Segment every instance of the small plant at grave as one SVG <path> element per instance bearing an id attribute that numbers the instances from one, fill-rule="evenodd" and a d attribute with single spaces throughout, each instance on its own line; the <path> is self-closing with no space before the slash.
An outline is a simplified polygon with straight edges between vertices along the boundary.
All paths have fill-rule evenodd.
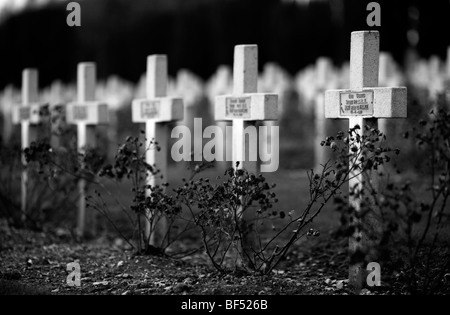
<path id="1" fill-rule="evenodd" d="M 309 200 L 307 206 L 300 211 L 283 212 L 273 209 L 278 200 L 272 189 L 276 186 L 268 184 L 262 175 L 257 176 L 244 170 L 228 170 L 222 182 L 214 185 L 207 179 L 201 179 L 186 181 L 184 186 L 175 190 L 178 200 L 189 210 L 195 223 L 201 230 L 204 249 L 214 267 L 221 272 L 227 272 L 241 268 L 256 273 L 268 274 L 283 260 L 294 243 L 304 237 L 316 237 L 321 233 L 313 228 L 312 223 L 327 203 L 341 193 L 341 188 L 350 178 L 360 175 L 368 169 L 383 164 L 388 158 L 380 154 L 394 151 L 380 147 L 379 135 L 374 131 L 367 136 L 360 137 L 358 133 L 359 125 L 349 131 L 347 137 L 342 131 L 335 137 L 328 137 L 322 144 L 331 147 L 334 151 L 345 152 L 333 163 L 327 162 L 320 173 L 316 173 L 312 170 L 308 172 L 309 180 Z M 348 150 L 356 145 L 364 150 L 359 154 L 353 150 Z M 355 163 L 349 168 L 348 158 L 353 158 Z M 267 225 L 271 226 L 272 234 L 267 236 Z M 367 146 L 374 154 L 368 154 Z"/>
<path id="2" fill-rule="evenodd" d="M 99 175 L 119 182 L 125 179 L 131 181 L 133 199 L 130 207 L 124 206 L 119 200 L 115 200 L 128 219 L 133 228 L 133 235 L 129 237 L 117 226 L 110 214 L 109 208 L 103 196 L 105 192 L 110 196 L 112 195 L 102 184 L 103 191 L 96 190 L 94 195 L 88 196 L 88 206 L 103 214 L 125 241 L 139 254 L 164 254 L 166 249 L 176 241 L 178 237 L 188 229 L 188 224 L 180 231 L 175 222 L 180 218 L 181 208 L 173 197 L 167 194 L 165 190 L 168 184 L 164 182 L 160 185 L 149 185 L 147 179 L 151 176 L 162 176 L 154 165 L 146 164 L 146 151 L 151 150 L 161 150 L 157 142 L 153 140 L 149 142 L 149 146 L 145 146 L 145 139 L 137 137 L 128 137 L 125 143 L 119 146 L 113 165 L 106 165 L 100 170 Z M 164 221 L 167 221 L 168 228 L 160 238 L 157 244 L 150 245 L 150 239 L 153 233 L 158 233 L 158 225 Z M 175 229 L 180 233 L 173 233 Z"/>
<path id="3" fill-rule="evenodd" d="M 226 179 L 218 185 L 211 184 L 209 179 L 200 178 L 187 180 L 183 179 L 185 185 L 174 190 L 178 199 L 189 211 L 196 226 L 200 228 L 204 248 L 211 262 L 218 271 L 225 272 L 227 253 L 236 252 L 235 260 L 248 259 L 254 270 L 256 262 L 251 257 L 252 253 L 245 250 L 245 239 L 249 237 L 250 230 L 244 219 L 245 215 L 254 203 L 259 204 L 258 215 L 267 215 L 268 211 L 277 200 L 275 194 L 270 191 L 271 188 L 263 176 L 256 176 L 244 170 L 235 170 L 231 168 L 225 172 Z"/>
<path id="4" fill-rule="evenodd" d="M 24 150 L 25 159 L 27 163 L 26 167 L 29 173 L 30 181 L 28 191 L 33 193 L 28 202 L 30 209 L 27 214 L 30 222 L 40 222 L 37 217 L 32 214 L 36 212 L 49 211 L 55 216 L 57 216 L 55 224 L 59 226 L 63 223 L 69 227 L 74 220 L 74 214 L 76 213 L 77 197 L 73 192 L 78 190 L 77 185 L 79 179 L 84 179 L 88 185 L 98 184 L 95 178 L 96 173 L 104 162 L 104 158 L 95 149 L 87 148 L 85 154 L 79 154 L 75 147 L 52 148 L 47 141 L 38 141 L 30 143 L 30 147 Z"/>
<path id="5" fill-rule="evenodd" d="M 340 132 L 336 138 L 330 137 L 323 141 L 322 145 L 330 147 L 336 154 L 336 168 L 341 170 L 336 174 L 341 177 L 340 173 L 346 174 L 349 185 L 349 194 L 340 192 L 334 196 L 334 202 L 337 206 L 337 210 L 341 212 L 341 231 L 344 236 L 353 237 L 360 245 L 350 252 L 350 264 L 359 264 L 366 265 L 377 257 L 382 233 L 376 222 L 382 218 L 382 213 L 376 202 L 378 191 L 378 183 L 393 155 L 398 155 L 400 151 L 386 146 L 386 136 L 377 129 L 366 125 L 362 128 L 358 124 L 346 134 Z M 360 234 L 364 235 L 361 240 Z"/>
<path id="6" fill-rule="evenodd" d="M 379 167 L 390 160 L 389 151 L 398 154 L 398 150 L 379 149 L 371 146 L 358 147 L 350 157 L 355 157 L 360 154 L 378 154 L 378 164 L 363 166 L 367 172 L 378 172 L 378 187 L 364 177 L 366 190 L 354 190 L 349 196 L 358 198 L 362 201 L 358 213 L 349 203 L 348 199 L 340 196 L 335 199 L 341 213 L 342 229 L 346 235 L 352 235 L 356 228 L 362 229 L 373 243 L 371 252 L 364 252 L 365 258 L 374 257 L 386 266 L 392 265 L 395 270 L 399 271 L 397 280 L 405 280 L 406 288 L 410 293 L 428 294 L 435 292 L 448 292 L 448 280 L 446 276 L 450 270 L 450 254 L 447 241 L 450 223 L 449 219 L 448 202 L 450 194 L 450 145 L 448 141 L 450 137 L 450 113 L 442 109 L 423 120 L 411 130 L 404 133 L 404 138 L 414 140 L 418 150 L 428 153 L 419 170 L 420 181 L 400 180 L 400 170 L 396 170 L 396 177 L 387 172 L 387 167 L 383 170 Z M 359 225 L 363 219 L 373 217 L 379 223 L 376 230 L 371 229 L 370 223 L 364 226 Z M 377 129 L 370 132 L 383 141 L 384 137 Z M 341 156 L 346 154 L 343 150 Z M 354 217 L 358 219 L 355 224 Z"/>
<path id="7" fill-rule="evenodd" d="M 450 216 L 448 204 L 450 193 L 450 112 L 440 108 L 437 112 L 431 111 L 431 115 L 419 122 L 418 126 L 403 134 L 405 139 L 412 138 L 415 142 L 418 150 L 427 152 L 427 158 L 422 164 L 419 174 L 421 178 L 419 184 L 408 181 L 403 183 L 389 182 L 380 196 L 377 200 L 381 208 L 385 219 L 386 247 L 400 239 L 407 244 L 406 260 L 402 258 L 404 267 L 401 277 L 405 279 L 410 293 L 416 293 L 427 294 L 439 292 L 449 292 L 450 252 L 448 248 L 448 236 L 450 224 Z M 387 238 L 392 235 L 396 237 Z"/>
<path id="8" fill-rule="evenodd" d="M 55 150 L 51 148 L 47 140 L 40 140 L 31 143 L 29 147 L 23 150 L 23 154 L 26 164 L 22 164 L 22 150 L 18 147 L 14 148 L 2 145 L 0 150 L 1 162 L 1 176 L 7 178 L 0 187 L 1 202 L 5 205 L 1 207 L 3 213 L 13 225 L 37 230 L 41 230 L 47 226 L 56 226 L 67 225 L 71 222 L 69 213 L 73 213 L 76 206 L 76 200 L 71 192 L 76 191 L 76 180 L 83 175 L 78 166 L 81 158 L 76 151 L 66 148 Z M 27 176 L 26 195 L 26 209 L 22 213 L 20 204 L 22 171 L 26 171 Z M 95 154 L 91 152 L 88 159 L 83 163 L 90 167 L 93 165 L 92 161 L 97 160 Z"/>

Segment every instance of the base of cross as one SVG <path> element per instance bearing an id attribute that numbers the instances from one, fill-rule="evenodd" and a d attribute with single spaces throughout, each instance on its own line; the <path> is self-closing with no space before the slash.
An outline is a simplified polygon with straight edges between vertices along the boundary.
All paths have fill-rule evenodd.
<path id="1" fill-rule="evenodd" d="M 80 197 L 78 203 L 77 221 L 76 236 L 80 239 L 94 239 L 97 235 L 97 211 L 87 205 L 86 197 L 88 196 L 88 182 L 84 179 L 79 179 L 78 184 L 78 191 Z"/>
<path id="2" fill-rule="evenodd" d="M 163 249 L 167 246 L 168 242 L 168 224 L 166 216 L 159 216 L 158 218 L 154 218 L 153 225 L 150 224 L 149 220 L 146 220 L 145 234 L 149 241 L 149 245 L 154 248 Z"/>
<path id="3" fill-rule="evenodd" d="M 374 170 L 370 169 L 363 172 L 357 166 L 351 173 L 349 183 L 349 203 L 352 213 L 350 220 L 352 234 L 349 239 L 349 257 L 350 261 L 349 274 L 349 286 L 358 294 L 368 283 L 367 278 L 369 274 L 367 270 L 368 263 L 379 261 L 379 255 L 378 251 L 381 240 L 383 234 L 380 210 L 375 199 L 380 186 L 380 173 L 383 169 Z M 378 129 L 378 123 L 377 119 L 371 118 L 351 118 L 350 123 L 351 128 L 359 124 L 360 128 L 357 131 L 361 137 L 369 136 L 371 130 Z M 352 169 L 354 164 L 349 164 Z"/>
<path id="4" fill-rule="evenodd" d="M 242 215 L 240 222 L 240 233 L 242 238 L 240 243 L 238 247 L 238 252 L 239 256 L 237 260 L 237 266 L 243 269 L 254 270 L 256 269 L 255 260 L 252 256 L 256 252 L 258 251 L 257 242 L 257 235 L 253 224 L 248 222 L 254 222 L 254 213 L 251 208 L 248 208 Z"/>
<path id="5" fill-rule="evenodd" d="M 362 289 L 366 287 L 372 287 L 369 285 L 369 281 L 371 270 L 367 267 L 372 263 L 378 263 L 380 256 L 378 250 L 380 243 L 381 231 L 375 229 L 378 225 L 379 222 L 375 214 L 367 213 L 363 219 L 358 219 L 354 218 L 359 226 L 365 225 L 364 227 L 356 228 L 353 234 L 349 239 L 349 257 L 350 261 L 349 266 L 349 286 L 355 293 L 359 294 Z"/>
<path id="6" fill-rule="evenodd" d="M 380 212 L 376 205 L 375 198 L 371 192 L 363 198 L 363 202 L 366 206 L 362 209 L 354 209 L 353 215 L 351 219 L 353 232 L 349 239 L 349 257 L 350 261 L 349 272 L 349 286 L 357 293 L 369 285 L 368 277 L 371 270 L 367 268 L 370 263 L 378 263 L 380 258 L 380 248 L 383 236 L 383 225 L 381 219 Z M 379 179 L 377 171 L 370 171 L 370 174 L 365 174 L 364 178 L 361 183 L 362 189 L 369 190 L 374 190 L 374 195 L 378 189 Z M 362 201 L 358 200 L 358 206 L 360 206 Z M 370 187 L 366 182 L 370 181 Z"/>
<path id="7" fill-rule="evenodd" d="M 49 121 L 42 121 L 37 124 L 31 124 L 28 122 L 21 122 L 22 144 L 22 151 L 29 147 L 34 142 L 44 142 L 49 143 L 50 135 L 48 128 Z M 23 153 L 22 156 L 22 168 L 23 166 L 21 177 L 21 222 L 26 224 L 29 214 L 30 206 L 31 206 L 28 194 L 28 190 L 30 189 L 29 184 L 30 183 L 28 175 L 27 162 Z"/>

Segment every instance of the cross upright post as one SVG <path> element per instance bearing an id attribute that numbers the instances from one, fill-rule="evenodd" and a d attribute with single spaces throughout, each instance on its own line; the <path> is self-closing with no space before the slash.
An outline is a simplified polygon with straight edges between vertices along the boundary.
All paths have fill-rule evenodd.
<path id="1" fill-rule="evenodd" d="M 326 164 L 330 157 L 330 153 L 326 151 L 320 143 L 326 138 L 328 126 L 324 114 L 324 92 L 330 85 L 332 66 L 332 62 L 329 58 L 321 57 L 316 61 L 316 89 L 317 93 L 314 106 L 315 133 L 314 150 L 314 167 L 317 173 L 321 171 L 321 166 Z"/>
<path id="2" fill-rule="evenodd" d="M 150 55 L 147 59 L 146 99 L 135 99 L 132 104 L 132 121 L 136 123 L 145 123 L 146 147 L 146 163 L 157 168 L 160 172 L 155 175 L 147 175 L 146 183 L 152 187 L 163 184 L 162 178 L 167 178 L 168 149 L 170 133 L 169 126 L 171 122 L 182 120 L 184 115 L 183 101 L 181 98 L 167 97 L 168 73 L 168 64 L 166 55 Z M 167 242 L 167 236 L 168 228 L 165 216 L 154 217 L 148 212 L 146 223 L 146 236 L 149 240 L 150 245 L 157 247 L 164 246 Z M 161 150 L 158 150 L 151 145 L 156 141 Z M 150 195 L 151 191 L 147 189 L 146 193 Z"/>
<path id="3" fill-rule="evenodd" d="M 446 96 L 447 102 L 450 102 L 450 45 L 447 50 L 446 70 Z"/>
<path id="4" fill-rule="evenodd" d="M 257 93 L 258 73 L 258 45 L 237 45 L 234 51 L 233 82 L 233 94 L 217 96 L 215 106 L 215 119 L 218 121 L 232 121 L 233 168 L 236 169 L 244 169 L 250 173 L 257 174 L 263 169 L 258 154 L 258 149 L 261 145 L 260 141 L 265 139 L 262 137 L 258 138 L 257 125 L 258 121 L 262 121 L 277 120 L 278 114 L 278 94 Z M 242 241 L 244 253 L 251 253 L 251 248 L 255 249 L 255 236 L 246 223 L 251 219 L 251 213 L 243 211 L 241 207 L 238 213 L 239 219 L 243 224 L 249 230 L 246 237 Z M 272 136 L 272 142 L 271 146 L 274 147 L 273 142 L 279 140 Z M 248 257 L 242 257 L 248 265 Z"/>
<path id="5" fill-rule="evenodd" d="M 107 124 L 109 120 L 108 113 L 108 106 L 104 103 L 96 101 L 95 91 L 96 85 L 96 64 L 91 62 L 78 63 L 77 74 L 77 101 L 73 103 L 68 104 L 66 108 L 66 115 L 67 123 L 77 125 L 77 147 L 78 153 L 84 155 L 88 150 L 96 147 L 96 131 L 95 126 L 98 124 Z M 77 225 L 77 234 L 83 237 L 86 233 L 86 196 L 87 184 L 85 179 L 81 178 L 78 182 L 79 195 Z M 89 212 L 89 232 L 94 234 L 95 222 L 95 215 Z M 84 163 L 80 167 L 85 168 Z"/>
<path id="6" fill-rule="evenodd" d="M 351 33 L 350 80 L 350 90 L 328 90 L 325 94 L 325 114 L 327 118 L 342 119 L 348 119 L 350 130 L 358 125 L 360 129 L 356 131 L 363 137 L 367 129 L 377 128 L 377 119 L 382 118 L 406 118 L 407 114 L 406 97 L 406 87 L 378 87 L 379 55 L 379 33 L 375 31 L 361 31 Z M 357 170 L 350 174 L 349 189 L 349 202 L 355 212 L 353 216 L 354 232 L 349 241 L 350 260 L 349 277 L 350 285 L 359 291 L 363 287 L 365 279 L 364 274 L 368 258 L 370 261 L 371 246 L 376 243 L 377 233 L 381 228 L 373 213 L 367 216 L 361 216 L 361 200 L 358 192 L 367 191 L 371 188 L 377 190 L 378 184 L 378 177 L 376 171 L 370 171 L 364 174 Z M 369 198 L 370 208 L 375 212 L 376 208 L 373 199 Z M 369 235 L 368 230 L 375 232 Z M 350 161 L 350 169 L 353 163 Z M 359 150 L 361 145 L 357 144 Z"/>
<path id="7" fill-rule="evenodd" d="M 29 147 L 32 142 L 42 139 L 46 134 L 43 129 L 44 128 L 48 127 L 49 110 L 48 103 L 39 103 L 38 80 L 38 73 L 37 69 L 28 68 L 23 70 L 22 75 L 22 104 L 19 106 L 13 106 L 12 119 L 13 124 L 21 124 L 21 146 L 23 150 Z M 25 157 L 22 153 L 22 163 L 24 167 L 21 176 L 21 217 L 22 221 L 26 220 L 28 201 L 27 186 L 29 181 L 28 172 L 26 168 L 27 163 L 26 162 Z"/>

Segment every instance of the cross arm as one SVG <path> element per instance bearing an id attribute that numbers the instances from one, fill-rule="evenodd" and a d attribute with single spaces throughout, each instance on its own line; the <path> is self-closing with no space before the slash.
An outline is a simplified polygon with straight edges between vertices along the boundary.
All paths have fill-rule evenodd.
<path id="1" fill-rule="evenodd" d="M 87 125 L 105 124 L 109 122 L 109 117 L 108 108 L 107 104 L 101 102 L 95 101 L 88 101 L 90 102 L 77 103 L 79 102 L 69 103 L 66 108 L 66 121 L 71 124 L 84 123 Z"/>
<path id="2" fill-rule="evenodd" d="M 373 88 L 365 88 L 361 91 L 343 90 L 327 90 L 325 93 L 325 118 L 347 118 L 357 116 L 362 116 L 376 118 L 407 118 L 407 89 L 404 87 L 375 87 Z M 348 112 L 344 110 L 345 101 L 349 94 L 358 94 L 358 92 L 364 93 L 371 98 L 368 111 L 360 115 L 354 114 L 348 114 Z"/>
<path id="3" fill-rule="evenodd" d="M 150 120 L 158 122 L 167 122 L 174 121 L 183 120 L 184 116 L 183 100 L 181 98 L 167 97 L 160 97 L 162 98 L 148 99 L 139 99 L 133 100 L 132 105 L 132 121 L 136 123 L 144 123 Z"/>
<path id="4" fill-rule="evenodd" d="M 12 113 L 12 122 L 15 124 L 21 123 L 23 121 L 28 121 L 33 124 L 38 124 L 46 121 L 50 117 L 49 104 L 47 103 L 32 103 L 28 105 L 21 105 L 13 106 Z"/>
<path id="5" fill-rule="evenodd" d="M 215 120 L 220 121 L 224 121 L 236 119 L 240 119 L 248 121 L 267 120 L 278 120 L 278 94 L 256 93 L 251 94 L 244 94 L 240 96 L 230 95 L 222 95 L 216 97 L 215 108 Z"/>

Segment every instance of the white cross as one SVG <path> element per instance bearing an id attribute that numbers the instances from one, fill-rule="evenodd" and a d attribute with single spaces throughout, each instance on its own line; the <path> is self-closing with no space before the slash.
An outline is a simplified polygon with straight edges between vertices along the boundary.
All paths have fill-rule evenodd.
<path id="1" fill-rule="evenodd" d="M 20 102 L 14 99 L 17 98 L 17 94 L 12 85 L 7 85 L 1 94 L 0 92 L 0 113 L 2 117 L 2 139 L 4 143 L 9 143 L 10 141 L 13 130 L 12 112 L 15 104 Z"/>
<path id="2" fill-rule="evenodd" d="M 161 184 L 161 175 L 167 179 L 167 155 L 170 135 L 169 122 L 182 120 L 184 115 L 183 100 L 180 98 L 167 97 L 168 74 L 167 73 L 167 55 L 150 55 L 147 59 L 146 99 L 137 99 L 132 102 L 132 121 L 136 123 L 145 123 L 146 127 L 146 162 L 150 165 L 155 166 L 161 173 L 156 175 L 151 175 L 147 177 L 147 184 L 153 186 Z M 167 232 L 167 222 L 161 216 L 158 226 L 151 227 L 148 220 L 146 223 L 146 232 L 147 238 L 151 232 L 149 245 L 156 246 L 163 246 L 167 239 L 165 235 Z M 151 141 L 156 141 L 161 148 L 160 152 L 151 147 Z M 146 192 L 150 195 L 150 190 Z"/>
<path id="3" fill-rule="evenodd" d="M 448 102 L 450 102 L 450 45 L 447 50 L 446 70 L 446 97 Z"/>
<path id="4" fill-rule="evenodd" d="M 247 140 L 244 130 L 249 126 L 255 126 L 257 121 L 278 120 L 278 94 L 257 93 L 258 71 L 258 49 L 257 45 L 237 45 L 234 50 L 233 91 L 233 95 L 222 95 L 216 97 L 215 112 L 215 120 L 220 121 L 233 121 L 233 167 L 236 168 L 236 162 L 240 162 L 239 168 L 243 168 L 252 173 L 259 173 L 258 153 L 251 150 L 251 142 L 256 141 L 258 144 L 258 139 L 251 139 L 250 135 Z"/>
<path id="5" fill-rule="evenodd" d="M 428 64 L 428 85 L 427 87 L 430 99 L 433 103 L 432 109 L 436 111 L 439 108 L 437 103 L 441 95 L 445 89 L 445 76 L 442 76 L 441 65 L 441 60 L 436 54 L 430 57 Z"/>
<path id="6" fill-rule="evenodd" d="M 232 121 L 233 145 L 233 168 L 236 168 L 236 162 L 239 162 L 238 169 L 245 169 L 250 173 L 257 174 L 260 170 L 260 166 L 258 154 L 258 146 L 259 139 L 257 131 L 252 134 L 247 130 L 247 128 L 256 130 L 257 121 L 261 121 L 276 120 L 278 116 L 278 95 L 274 94 L 257 93 L 258 73 L 258 49 L 257 45 L 240 45 L 235 47 L 234 54 L 233 85 L 233 94 L 217 96 L 215 106 L 215 119 L 218 121 Z M 255 247 L 255 232 L 250 229 L 242 241 L 243 249 L 246 253 L 250 253 Z M 239 219 L 245 224 L 251 220 L 251 212 L 243 211 L 241 207 L 238 211 Z M 247 257 L 243 256 L 239 263 L 248 264 Z M 259 138 L 264 140 L 264 137 Z"/>
<path id="7" fill-rule="evenodd" d="M 389 53 L 385 52 L 380 52 L 379 59 L 379 85 L 383 87 L 388 86 L 392 84 L 391 82 L 396 81 L 394 75 L 395 67 L 395 63 L 392 57 Z M 387 134 L 387 119 L 379 119 L 378 122 L 378 128 L 383 134 Z"/>
<path id="8" fill-rule="evenodd" d="M 364 31 L 362 32 L 352 32 L 351 39 L 350 78 L 350 90 L 328 90 L 325 94 L 325 114 L 327 118 L 344 119 L 349 119 L 350 128 L 354 128 L 356 124 L 360 126 L 359 132 L 362 137 L 366 125 L 377 128 L 377 118 L 407 118 L 407 90 L 403 87 L 378 87 L 379 55 L 379 33 L 375 31 Z M 349 272 L 350 284 L 356 288 L 360 288 L 365 280 L 362 276 L 362 270 L 366 268 L 361 261 L 350 265 Z M 356 229 L 349 242 L 350 254 L 363 249 L 367 241 L 366 235 L 360 231 Z M 368 190 L 361 174 L 350 180 L 349 185 L 350 192 L 355 188 L 360 191 Z M 361 210 L 361 201 L 351 195 L 348 200 L 357 212 Z M 377 183 L 376 174 L 368 174 L 375 190 Z"/>
<path id="9" fill-rule="evenodd" d="M 316 96 L 314 110 L 315 127 L 314 158 L 315 168 L 316 172 L 320 172 L 321 165 L 323 165 L 329 160 L 330 156 L 329 152 L 325 150 L 321 143 L 327 135 L 327 123 L 324 114 L 324 96 L 323 92 L 328 88 L 337 86 L 332 86 L 332 62 L 329 58 L 321 57 L 316 61 Z"/>
<path id="10" fill-rule="evenodd" d="M 447 54 L 446 67 L 447 65 L 446 70 L 446 74 L 448 79 L 450 79 L 450 45 L 447 50 Z"/>
<path id="11" fill-rule="evenodd" d="M 68 123 L 77 125 L 77 149 L 80 154 L 84 154 L 87 148 L 94 148 L 96 144 L 95 126 L 98 124 L 105 124 L 109 122 L 108 113 L 108 106 L 104 103 L 95 101 L 96 75 L 96 63 L 79 63 L 77 70 L 77 101 L 67 105 L 66 110 L 66 119 Z M 78 181 L 79 191 L 79 201 L 78 216 L 77 231 L 80 235 L 84 235 L 85 231 L 86 217 L 86 182 L 83 178 Z M 94 216 L 90 214 L 90 219 L 94 220 Z M 90 221 L 90 228 L 95 224 Z"/>
<path id="12" fill-rule="evenodd" d="M 216 96 L 228 94 L 232 93 L 232 79 L 231 68 L 227 66 L 221 65 L 217 70 L 215 74 L 210 79 L 207 86 L 207 93 L 211 106 L 211 112 L 214 113 L 215 109 L 215 104 L 214 100 Z M 226 137 L 226 131 L 227 127 L 232 123 L 228 121 L 217 121 L 216 125 L 221 129 L 223 137 L 218 140 L 223 144 L 216 146 L 216 156 L 220 157 L 220 161 L 216 161 L 216 165 L 219 170 L 222 174 L 230 167 L 232 161 L 227 161 L 225 156 L 226 148 L 232 148 L 232 137 Z"/>
<path id="13" fill-rule="evenodd" d="M 21 124 L 21 144 L 22 150 L 29 147 L 32 142 L 38 140 L 42 135 L 39 134 L 38 124 L 47 124 L 49 120 L 49 109 L 48 104 L 39 102 L 38 87 L 38 71 L 35 69 L 24 69 L 22 73 L 22 104 L 18 106 L 13 106 L 12 117 L 13 124 Z M 21 200 L 22 220 L 25 220 L 27 208 L 27 192 L 28 174 L 26 169 L 22 170 L 21 187 Z M 23 155 L 22 162 L 25 167 L 27 165 Z"/>

